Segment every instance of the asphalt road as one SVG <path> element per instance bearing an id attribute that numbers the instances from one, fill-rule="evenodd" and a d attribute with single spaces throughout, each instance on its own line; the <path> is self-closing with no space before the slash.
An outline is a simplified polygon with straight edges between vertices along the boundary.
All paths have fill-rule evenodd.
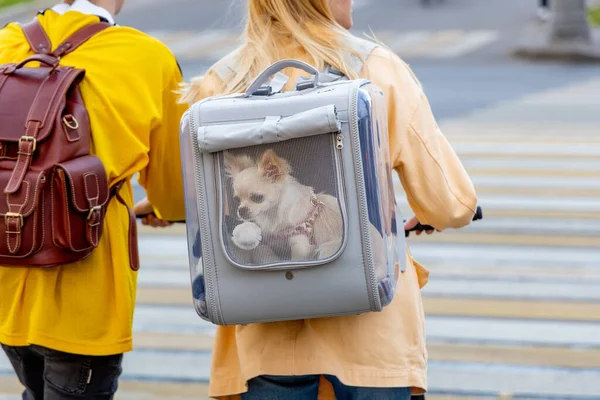
<path id="1" fill-rule="evenodd" d="M 430 6 L 424 7 L 416 0 L 356 0 L 353 32 L 358 35 L 375 34 L 409 63 L 423 84 L 436 117 L 440 122 L 469 114 L 501 102 L 517 99 L 526 95 L 586 80 L 598 75 L 597 66 L 554 63 L 532 63 L 511 57 L 511 50 L 529 33 L 532 27 L 542 29 L 543 25 L 535 16 L 537 1 L 507 0 L 500 2 L 484 2 L 477 0 L 453 0 L 433 1 Z M 129 0 L 116 22 L 145 31 L 163 40 L 173 49 L 187 79 L 203 73 L 214 62 L 237 44 L 237 36 L 241 33 L 245 15 L 244 1 L 238 0 L 211 1 L 205 0 L 171 0 L 168 4 L 158 0 Z M 138 189 L 136 193 L 138 197 L 144 194 Z"/>
<path id="2" fill-rule="evenodd" d="M 524 62 L 511 57 L 511 49 L 534 29 L 544 29 L 535 18 L 536 1 L 510 0 L 495 2 L 472 0 L 447 0 L 423 9 L 416 0 L 357 0 L 354 33 L 374 33 L 412 66 L 425 88 L 437 118 L 475 182 L 487 217 L 461 232 L 450 232 L 426 239 L 411 240 L 412 253 L 433 271 L 430 283 L 424 289 L 430 359 L 431 398 L 436 395 L 494 397 L 501 393 L 515 393 L 515 398 L 600 399 L 600 324 L 600 297 L 596 296 L 600 277 L 600 255 L 596 239 L 600 234 L 600 204 L 596 200 L 600 194 L 600 171 L 597 129 L 600 123 L 595 111 L 600 104 L 593 98 L 600 76 L 598 66 Z M 120 22 L 132 25 L 164 39 L 178 57 L 187 78 L 202 73 L 234 44 L 243 23 L 243 2 L 178 0 L 166 6 L 156 2 L 124 12 Z M 159 276 L 154 269 L 146 275 L 146 285 L 155 285 Z M 411 215 L 398 183 L 398 198 L 406 216 Z M 174 376 L 186 376 L 186 367 L 175 368 Z M 198 354 L 197 365 L 208 366 Z M 197 377 L 208 372 L 196 370 L 191 374 Z M 183 315 L 177 321 L 186 326 Z"/>
<path id="3" fill-rule="evenodd" d="M 510 49 L 522 39 L 526 28 L 540 27 L 534 16 L 536 0 L 447 0 L 423 9 L 417 0 L 356 0 L 355 33 L 373 32 L 409 62 L 424 85 L 438 122 L 474 180 L 484 211 L 484 219 L 463 230 L 410 239 L 412 255 L 431 270 L 430 282 L 423 290 L 427 324 L 430 394 L 427 399 L 497 398 L 500 393 L 513 393 L 515 398 L 600 400 L 600 201 L 600 67 L 555 63 L 536 64 L 511 58 Z M 201 321 L 191 308 L 186 244 L 182 225 L 166 231 L 140 229 L 141 270 L 134 333 L 136 350 L 126 356 L 121 399 L 204 399 L 210 368 L 210 356 L 214 327 Z M 217 58 L 234 46 L 243 22 L 243 2 L 195 0 L 130 0 L 117 22 L 136 27 L 164 40 L 178 57 L 187 78 L 203 73 Z M 19 388 L 6 361 L 0 357 L 0 399 L 16 399 Z M 400 184 L 396 180 L 398 200 L 406 217 L 410 215 Z M 136 198 L 143 196 L 143 191 L 136 187 Z"/>
<path id="4" fill-rule="evenodd" d="M 499 2 L 484 2 L 476 0 L 447 0 L 424 7 L 416 0 L 356 0 L 354 32 L 359 35 L 373 33 L 400 54 L 413 68 L 424 85 L 438 119 L 459 116 L 480 108 L 540 91 L 587 79 L 597 74 L 596 66 L 579 66 L 556 64 L 534 64 L 515 59 L 510 54 L 513 46 L 523 39 L 525 28 L 540 25 L 535 17 L 536 1 L 510 0 Z M 187 78 L 203 73 L 227 49 L 236 45 L 229 37 L 214 38 L 215 33 L 234 36 L 241 32 L 244 19 L 243 1 L 170 0 L 169 4 L 155 0 L 130 0 L 117 22 L 135 27 L 163 39 L 174 48 Z M 191 46 L 181 46 L 187 40 L 192 42 Z M 446 56 L 438 55 L 449 50 Z"/>

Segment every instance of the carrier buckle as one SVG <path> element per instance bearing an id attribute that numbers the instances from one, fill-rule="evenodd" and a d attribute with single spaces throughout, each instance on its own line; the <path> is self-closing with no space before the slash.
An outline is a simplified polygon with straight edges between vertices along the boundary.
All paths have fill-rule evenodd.
<path id="1" fill-rule="evenodd" d="M 258 89 L 251 95 L 256 96 L 269 96 L 273 94 L 273 91 L 271 86 L 263 86 Z"/>

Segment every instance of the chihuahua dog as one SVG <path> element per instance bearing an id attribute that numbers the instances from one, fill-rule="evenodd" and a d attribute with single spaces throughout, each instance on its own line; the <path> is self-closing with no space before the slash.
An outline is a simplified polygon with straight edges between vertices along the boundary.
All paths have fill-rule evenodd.
<path id="1" fill-rule="evenodd" d="M 229 152 L 224 153 L 225 172 L 232 180 L 234 194 L 240 203 L 236 214 L 241 221 L 256 223 L 262 231 L 263 237 L 273 235 L 287 242 L 291 250 L 291 261 L 299 261 L 329 258 L 339 251 L 342 243 L 343 227 L 341 212 L 336 198 L 326 194 L 315 194 L 313 188 L 300 183 L 291 175 L 292 171 L 288 161 L 278 156 L 273 150 L 269 149 L 264 152 L 256 162 L 246 155 L 236 156 Z"/>

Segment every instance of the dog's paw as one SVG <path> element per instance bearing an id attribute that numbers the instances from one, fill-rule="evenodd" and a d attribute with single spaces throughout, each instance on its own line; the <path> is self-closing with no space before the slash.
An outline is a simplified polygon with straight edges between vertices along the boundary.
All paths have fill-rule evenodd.
<path id="1" fill-rule="evenodd" d="M 252 250 L 256 248 L 260 243 L 262 239 L 262 232 L 259 226 L 252 222 L 245 222 L 235 227 L 232 233 L 232 239 L 235 245 L 240 248 L 246 250 Z"/>

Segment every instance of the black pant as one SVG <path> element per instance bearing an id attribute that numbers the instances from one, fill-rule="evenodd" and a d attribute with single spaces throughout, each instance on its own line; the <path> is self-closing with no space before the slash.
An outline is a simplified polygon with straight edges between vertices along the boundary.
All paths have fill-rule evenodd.
<path id="1" fill-rule="evenodd" d="M 13 347 L 2 345 L 3 350 L 7 355 L 20 381 L 25 388 L 23 395 L 23 400 L 68 400 L 72 399 L 101 400 L 112 400 L 117 390 L 119 377 L 122 371 L 122 354 L 110 356 L 84 356 L 65 353 L 34 345 L 25 347 Z"/>

